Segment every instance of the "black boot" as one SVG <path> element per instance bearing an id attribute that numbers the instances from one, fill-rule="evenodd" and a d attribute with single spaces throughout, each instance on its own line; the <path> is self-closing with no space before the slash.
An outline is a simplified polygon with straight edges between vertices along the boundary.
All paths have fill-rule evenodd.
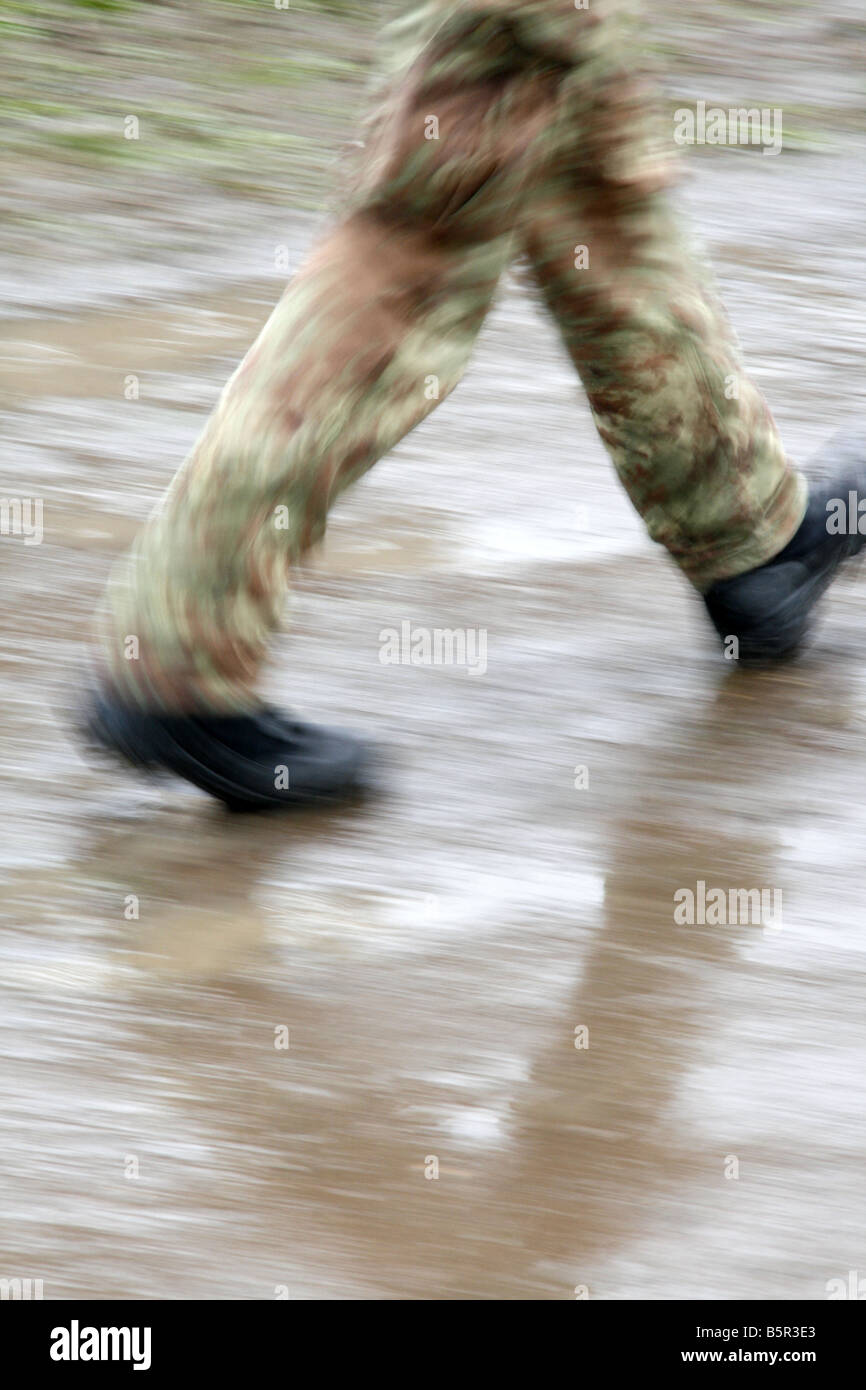
<path id="1" fill-rule="evenodd" d="M 828 446 L 823 476 L 811 483 L 807 511 L 797 532 L 781 552 L 760 567 L 713 585 L 703 596 L 710 617 L 724 645 L 735 637 L 739 647 L 732 652 L 745 665 L 767 665 L 792 655 L 805 639 L 814 605 L 834 579 L 841 564 L 859 553 L 866 542 L 866 440 L 840 436 Z M 857 507 L 861 500 L 865 503 L 862 518 Z M 834 466 L 828 482 L 827 464 Z"/>
<path id="2" fill-rule="evenodd" d="M 175 772 L 236 811 L 308 806 L 335 801 L 361 789 L 367 745 L 349 733 L 298 721 L 266 706 L 253 714 L 236 716 L 168 715 L 138 711 L 102 690 L 91 697 L 83 715 L 84 731 L 103 748 L 123 757 L 130 765 L 147 770 Z"/>

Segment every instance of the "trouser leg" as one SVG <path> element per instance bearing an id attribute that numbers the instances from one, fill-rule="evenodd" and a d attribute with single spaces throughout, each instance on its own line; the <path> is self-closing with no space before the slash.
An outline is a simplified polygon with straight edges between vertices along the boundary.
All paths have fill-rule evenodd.
<path id="1" fill-rule="evenodd" d="M 691 248 L 666 189 L 673 176 L 660 142 L 648 138 L 654 124 L 653 89 L 639 76 L 639 64 L 613 33 L 610 46 L 599 43 L 595 65 L 575 72 L 560 108 L 562 122 L 551 174 L 532 202 L 523 243 L 533 274 L 586 389 L 597 428 L 625 488 L 653 538 L 664 545 L 698 589 L 763 563 L 783 548 L 803 519 L 807 489 L 803 476 L 789 463 L 766 403 L 746 373 L 732 333 L 713 290 L 710 272 Z"/>
<path id="2" fill-rule="evenodd" d="M 501 273 L 513 252 L 513 231 L 534 162 L 532 144 L 542 139 L 553 78 L 499 27 L 470 24 L 428 45 L 390 92 L 379 113 L 349 216 L 320 244 L 290 285 L 258 339 L 228 384 L 205 430 L 111 586 L 102 631 L 108 678 L 126 699 L 165 710 L 239 711 L 255 704 L 255 684 L 269 635 L 281 615 L 290 565 L 323 534 L 328 509 L 340 492 L 411 430 L 457 384 Z"/>
<path id="3" fill-rule="evenodd" d="M 361 214 L 343 224 L 323 242 L 294 281 L 223 394 L 216 411 L 127 560 L 112 578 L 103 628 L 103 649 L 113 682 L 125 698 L 160 709 L 240 710 L 255 704 L 254 688 L 269 635 L 280 620 L 291 566 L 324 532 L 328 510 L 340 492 L 393 446 L 457 385 L 509 248 L 499 241 L 471 254 L 433 247 L 422 234 L 398 233 Z"/>

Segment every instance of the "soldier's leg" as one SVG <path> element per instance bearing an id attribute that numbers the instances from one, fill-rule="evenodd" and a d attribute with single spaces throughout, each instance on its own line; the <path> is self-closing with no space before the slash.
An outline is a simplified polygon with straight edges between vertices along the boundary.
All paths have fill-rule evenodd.
<path id="1" fill-rule="evenodd" d="M 550 173 L 533 205 L 525 242 L 533 273 L 584 384 L 599 432 L 631 499 L 655 540 L 663 543 L 698 589 L 759 566 L 783 549 L 801 523 L 806 505 L 806 482 L 788 460 L 766 404 L 744 370 L 733 336 L 713 291 L 709 271 L 691 249 L 667 194 L 673 167 L 655 117 L 652 84 L 645 81 L 633 53 L 612 29 L 609 43 L 597 42 L 592 60 L 564 83 Z"/>
<path id="2" fill-rule="evenodd" d="M 295 279 L 223 394 L 215 412 L 129 558 L 111 578 L 101 644 L 114 690 L 144 707 L 175 711 L 244 709 L 256 704 L 254 686 L 269 634 L 280 619 L 291 564 L 324 533 L 327 511 L 339 493 L 422 419 L 457 384 L 509 250 L 503 240 L 472 251 L 437 246 L 424 233 L 386 227 L 377 217 L 360 213 L 327 236 Z"/>
<path id="3" fill-rule="evenodd" d="M 238 712 L 256 706 L 254 686 L 268 636 L 280 617 L 290 565 L 323 533 L 328 508 L 340 492 L 405 435 L 458 383 L 502 269 L 513 253 L 512 231 L 532 168 L 532 145 L 543 137 L 551 82 L 498 25 L 491 30 L 471 22 L 430 40 L 388 96 L 373 129 L 351 214 L 319 245 L 287 290 L 258 339 L 228 384 L 208 425 L 110 589 L 101 643 L 113 697 L 144 708 L 172 712 Z"/>

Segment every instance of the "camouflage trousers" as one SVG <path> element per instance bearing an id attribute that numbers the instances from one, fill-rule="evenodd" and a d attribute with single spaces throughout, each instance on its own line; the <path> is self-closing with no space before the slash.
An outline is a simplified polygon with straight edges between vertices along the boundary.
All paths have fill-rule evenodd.
<path id="1" fill-rule="evenodd" d="M 270 633 L 280 621 L 291 565 L 322 536 L 332 501 L 456 387 L 504 267 L 523 257 L 585 387 L 597 427 L 625 489 L 649 529 L 698 589 L 764 562 L 787 543 L 805 512 L 806 480 L 788 463 L 767 406 L 745 373 L 706 269 L 687 244 L 666 192 L 674 174 L 670 139 L 657 117 L 653 84 L 642 68 L 631 7 L 617 0 L 595 0 L 584 10 L 571 0 L 438 0 L 416 8 L 390 26 L 385 72 L 344 216 L 309 255 L 221 395 L 218 405 L 155 515 L 110 583 L 100 635 L 108 678 L 128 699 L 167 710 L 239 711 L 256 704 L 255 684 Z"/>

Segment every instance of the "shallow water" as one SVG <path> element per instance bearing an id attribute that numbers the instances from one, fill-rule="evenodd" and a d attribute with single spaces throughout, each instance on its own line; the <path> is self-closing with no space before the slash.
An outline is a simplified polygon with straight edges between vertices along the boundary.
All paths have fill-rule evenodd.
<path id="1" fill-rule="evenodd" d="M 147 296 L 96 294 L 89 309 L 75 303 L 72 271 L 63 313 L 34 290 L 1 324 L 9 493 L 36 487 L 45 504 L 45 543 L 0 545 L 5 614 L 0 666 L 3 792 L 0 1048 L 5 1059 L 0 1154 L 3 1183 L 0 1276 L 43 1278 L 46 1297 L 401 1298 L 825 1298 L 827 1281 L 863 1267 L 864 960 L 862 779 L 866 744 L 862 578 L 834 588 L 815 647 L 797 664 L 768 675 L 735 673 L 717 656 L 694 597 L 644 535 L 613 477 L 555 335 L 519 283 L 506 285 L 461 391 L 338 506 L 325 550 L 298 580 L 291 633 L 277 641 L 267 690 L 308 713 L 370 729 L 383 746 L 380 792 L 361 807 L 286 819 L 231 818 L 179 783 L 146 783 L 83 756 L 70 729 L 87 625 L 113 555 L 129 543 L 278 292 L 275 275 L 254 272 L 262 245 L 287 234 L 285 215 L 269 209 L 227 262 L 184 276 L 151 268 Z M 710 248 L 746 351 L 796 457 L 805 458 L 837 427 L 861 421 L 864 294 L 862 141 L 851 136 L 835 154 L 699 159 L 683 196 Z M 381 664 L 379 633 L 402 624 L 487 631 L 487 672 Z M 677 927 L 673 894 L 699 883 L 780 891 L 782 926 Z M 314 224 L 297 218 L 288 234 L 300 255 Z M 123 398 L 127 374 L 139 377 L 139 399 Z"/>

